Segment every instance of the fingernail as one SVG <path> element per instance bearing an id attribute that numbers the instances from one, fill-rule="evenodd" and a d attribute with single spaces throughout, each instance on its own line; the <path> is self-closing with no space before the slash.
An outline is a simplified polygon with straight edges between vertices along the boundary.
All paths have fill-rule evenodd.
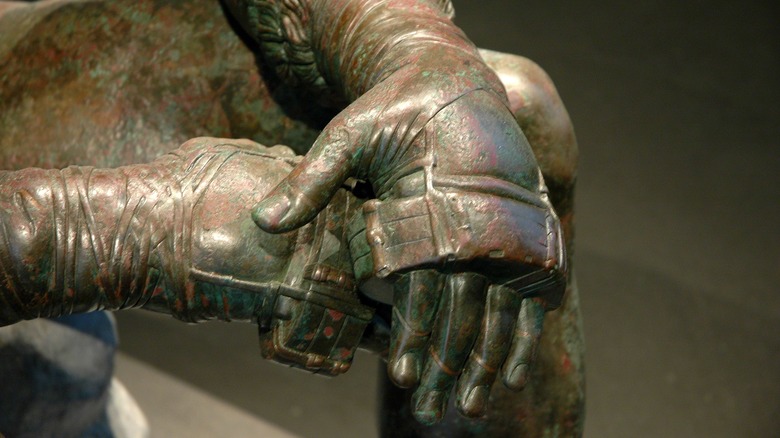
<path id="1" fill-rule="evenodd" d="M 280 223 L 290 209 L 291 203 L 287 196 L 281 195 L 275 195 L 262 200 L 252 212 L 252 218 L 257 225 L 264 230 L 271 231 L 278 227 Z"/>
<path id="2" fill-rule="evenodd" d="M 410 353 L 406 353 L 392 365 L 391 371 L 391 377 L 396 385 L 402 388 L 410 388 L 417 384 L 419 372 L 418 369 L 418 362 L 414 354 Z"/>
<path id="3" fill-rule="evenodd" d="M 529 366 L 526 364 L 520 364 L 515 367 L 509 376 L 506 382 L 507 385 L 510 389 L 519 390 L 523 388 L 527 382 L 529 370 Z"/>
<path id="4" fill-rule="evenodd" d="M 415 402 L 414 415 L 417 420 L 421 423 L 429 426 L 438 422 L 442 419 L 444 408 L 443 404 L 444 400 L 444 393 L 440 391 L 426 391 L 419 397 L 420 389 L 414 395 Z"/>
<path id="5" fill-rule="evenodd" d="M 480 386 L 471 389 L 465 398 L 460 404 L 460 409 L 462 413 L 469 417 L 482 417 L 486 413 L 489 399 L 489 388 L 486 386 Z"/>

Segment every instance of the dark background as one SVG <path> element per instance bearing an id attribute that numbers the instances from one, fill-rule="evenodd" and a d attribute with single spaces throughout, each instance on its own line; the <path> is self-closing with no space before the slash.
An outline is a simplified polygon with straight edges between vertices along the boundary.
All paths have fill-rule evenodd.
<path id="1" fill-rule="evenodd" d="M 612 0 L 595 2 L 456 1 L 457 21 L 480 47 L 524 55 L 538 62 L 552 76 L 576 126 L 581 154 L 577 206 L 576 262 L 585 320 L 588 386 L 586 437 L 776 437 L 780 426 L 780 157 L 780 22 L 776 2 L 677 1 L 631 2 Z M 118 314 L 124 351 L 292 432 L 308 436 L 370 436 L 375 433 L 376 359 L 361 353 L 352 371 L 339 379 L 326 380 L 262 362 L 259 355 L 253 326 L 214 323 L 191 327 L 148 313 L 132 311 Z"/>

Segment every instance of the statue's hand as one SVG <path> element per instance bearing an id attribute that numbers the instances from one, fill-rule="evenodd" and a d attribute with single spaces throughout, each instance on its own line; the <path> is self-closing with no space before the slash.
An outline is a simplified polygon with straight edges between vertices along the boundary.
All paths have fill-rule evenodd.
<path id="1" fill-rule="evenodd" d="M 433 423 L 443 416 L 451 390 L 457 378 L 457 406 L 463 414 L 472 417 L 482 416 L 487 408 L 491 385 L 500 373 L 506 386 L 515 390 L 522 389 L 528 378 L 541 332 L 544 312 L 559 306 L 566 285 L 564 252 L 559 224 L 543 193 L 524 192 L 507 184 L 499 190 L 489 185 L 467 187 L 468 180 L 456 186 L 435 185 L 422 195 L 381 201 L 370 201 L 363 205 L 363 214 L 353 220 L 348 234 L 355 274 L 364 294 L 393 305 L 391 339 L 388 354 L 388 375 L 399 387 L 410 388 L 418 386 L 413 401 L 415 415 L 424 423 Z M 447 180 L 434 178 L 441 184 Z"/>
<path id="2" fill-rule="evenodd" d="M 457 393 L 459 410 L 469 416 L 481 416 L 486 411 L 490 387 L 499 373 L 508 387 L 520 390 L 526 382 L 542 328 L 544 310 L 558 306 L 565 282 L 564 257 L 557 218 L 549 203 L 533 153 L 501 96 L 493 87 L 472 83 L 456 74 L 422 70 L 417 63 L 414 75 L 402 70 L 385 79 L 354 102 L 328 125 L 304 160 L 254 209 L 253 218 L 267 232 L 285 232 L 309 222 L 350 176 L 370 182 L 378 200 L 365 206 L 366 233 L 357 232 L 352 240 L 352 255 L 358 277 L 394 281 L 394 296 L 383 299 L 395 305 L 388 370 L 391 378 L 401 387 L 418 386 L 414 396 L 414 413 L 421 422 L 432 423 L 442 418 L 452 386 L 458 381 Z M 362 290 L 377 290 L 368 283 Z"/>

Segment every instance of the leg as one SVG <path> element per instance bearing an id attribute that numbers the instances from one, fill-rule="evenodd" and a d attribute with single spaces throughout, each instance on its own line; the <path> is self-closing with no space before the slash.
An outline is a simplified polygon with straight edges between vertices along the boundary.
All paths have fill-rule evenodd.
<path id="1" fill-rule="evenodd" d="M 529 383 L 521 393 L 513 393 L 498 383 L 492 389 L 490 410 L 486 419 L 470 420 L 458 416 L 455 406 L 450 406 L 444 422 L 432 428 L 424 428 L 411 417 L 410 410 L 410 392 L 396 388 L 387 379 L 384 366 L 380 372 L 380 378 L 383 382 L 381 426 L 383 436 L 570 436 L 582 435 L 584 412 L 584 374 L 581 323 L 576 282 L 572 274 L 563 307 L 547 314 L 538 358 Z M 484 50 L 480 54 L 497 73 L 506 87 L 513 113 L 533 148 L 549 189 L 552 201 L 561 219 L 570 255 L 573 249 L 573 199 L 577 160 L 577 147 L 573 129 L 567 113 L 551 81 L 541 68 L 526 58 Z"/>

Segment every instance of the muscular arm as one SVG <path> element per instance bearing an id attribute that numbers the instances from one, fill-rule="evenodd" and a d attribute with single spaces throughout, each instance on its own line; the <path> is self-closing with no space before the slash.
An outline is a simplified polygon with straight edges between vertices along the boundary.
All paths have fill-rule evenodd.
<path id="1" fill-rule="evenodd" d="M 147 306 L 190 322 L 216 318 L 228 320 L 248 320 L 256 318 L 266 297 L 262 286 L 269 288 L 283 279 L 293 246 L 292 236 L 270 236 L 250 228 L 255 233 L 245 236 L 235 235 L 242 221 L 251 224 L 245 207 L 235 208 L 250 200 L 252 192 L 263 192 L 290 168 L 289 157 L 272 158 L 271 154 L 227 144 L 202 145 L 194 141 L 152 163 L 109 169 L 73 166 L 62 170 L 28 169 L 0 174 L 0 323 L 8 324 L 25 319 L 56 316 L 101 309 L 113 310 Z M 245 278 L 257 285 L 253 293 L 225 287 L 210 287 L 210 279 L 221 277 Z M 245 199 L 225 197 L 226 190 L 246 189 Z M 245 239 L 257 246 L 250 251 L 237 239 Z M 264 177 L 249 175 L 261 171 Z M 231 217 L 242 212 L 244 217 Z M 228 168 L 234 175 L 225 175 Z"/>
<path id="2" fill-rule="evenodd" d="M 274 235 L 260 231 L 252 221 L 248 210 L 288 172 L 297 160 L 287 147 L 267 148 L 249 141 L 197 138 L 152 163 L 109 169 L 73 167 L 62 170 L 29 169 L 0 173 L 0 326 L 23 320 L 103 309 L 115 310 L 137 306 L 168 313 L 183 321 L 196 322 L 211 319 L 255 321 L 259 326 L 263 356 L 314 372 L 343 373 L 349 368 L 355 349 L 374 311 L 358 303 L 346 239 L 346 223 L 361 204 L 343 190 L 314 223 L 293 233 Z"/>
<path id="3" fill-rule="evenodd" d="M 345 103 L 353 101 L 379 82 L 389 74 L 403 67 L 408 67 L 418 73 L 422 70 L 458 72 L 485 79 L 498 93 L 503 93 L 503 89 L 491 71 L 485 66 L 476 49 L 459 28 L 450 21 L 453 11 L 450 0 L 227 0 L 228 4 L 234 15 L 253 38 L 259 42 L 266 58 L 275 68 L 279 76 L 294 85 L 318 92 L 326 92 Z M 464 66 L 461 62 L 449 63 L 456 59 L 473 61 Z"/>

